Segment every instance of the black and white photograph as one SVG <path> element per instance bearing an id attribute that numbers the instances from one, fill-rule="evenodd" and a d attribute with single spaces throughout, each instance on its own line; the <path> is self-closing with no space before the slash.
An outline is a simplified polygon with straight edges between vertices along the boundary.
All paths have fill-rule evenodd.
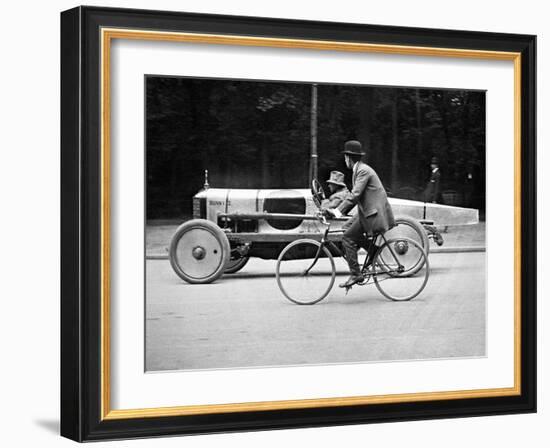
<path id="1" fill-rule="evenodd" d="M 145 372 L 252 368 L 467 358 L 487 357 L 486 252 L 486 91 L 416 87 L 187 77 L 151 74 L 145 76 Z"/>

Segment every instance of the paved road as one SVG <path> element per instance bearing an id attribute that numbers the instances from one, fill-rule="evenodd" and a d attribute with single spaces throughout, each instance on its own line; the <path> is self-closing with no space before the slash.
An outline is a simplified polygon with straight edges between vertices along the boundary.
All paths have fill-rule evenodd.
<path id="1" fill-rule="evenodd" d="M 485 355 L 485 329 L 486 313 L 485 290 L 485 253 L 430 254 L 431 273 L 428 285 L 421 295 L 410 302 L 391 302 L 384 298 L 374 286 L 354 287 L 347 296 L 337 285 L 325 300 L 313 306 L 297 306 L 286 300 L 279 290 L 274 276 L 275 262 L 255 259 L 250 261 L 240 273 L 224 277 L 211 285 L 188 285 L 177 277 L 166 260 L 147 260 L 146 341 L 146 370 L 199 369 L 321 363 L 334 363 L 481 356 Z M 337 282 L 347 279 L 345 265 L 339 259 Z"/>

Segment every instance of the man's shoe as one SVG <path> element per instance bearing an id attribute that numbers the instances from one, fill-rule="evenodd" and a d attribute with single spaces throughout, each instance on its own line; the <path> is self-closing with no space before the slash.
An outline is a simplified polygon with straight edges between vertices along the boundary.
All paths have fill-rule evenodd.
<path id="1" fill-rule="evenodd" d="M 356 275 L 352 274 L 345 283 L 340 284 L 339 287 L 344 288 L 349 288 L 357 283 L 361 282 L 364 280 L 364 276 L 362 274 L 358 274 Z"/>

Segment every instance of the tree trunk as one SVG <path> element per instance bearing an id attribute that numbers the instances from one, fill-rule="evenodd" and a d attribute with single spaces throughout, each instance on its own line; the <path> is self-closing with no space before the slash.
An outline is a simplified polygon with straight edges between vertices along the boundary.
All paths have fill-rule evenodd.
<path id="1" fill-rule="evenodd" d="M 420 93 L 420 89 L 416 89 L 415 92 L 416 119 L 417 137 L 416 153 L 417 169 L 418 174 L 423 172 L 422 165 L 424 161 L 423 138 L 422 119 L 421 114 Z"/>
<path id="2" fill-rule="evenodd" d="M 269 169 L 268 148 L 267 133 L 268 127 L 267 118 L 264 118 L 264 127 L 262 135 L 261 154 L 260 153 L 261 161 L 261 180 L 262 188 L 268 188 L 269 180 Z"/>
<path id="3" fill-rule="evenodd" d="M 394 89 L 394 95 L 392 105 L 392 148 L 391 171 L 391 188 L 394 195 L 395 195 L 399 187 L 398 174 L 398 109 L 398 90 Z"/>
<path id="4" fill-rule="evenodd" d="M 374 158 L 372 142 L 371 136 L 372 132 L 372 125 L 374 114 L 374 89 L 369 87 L 360 89 L 360 115 L 359 113 L 360 122 L 359 139 L 364 146 L 370 161 Z"/>

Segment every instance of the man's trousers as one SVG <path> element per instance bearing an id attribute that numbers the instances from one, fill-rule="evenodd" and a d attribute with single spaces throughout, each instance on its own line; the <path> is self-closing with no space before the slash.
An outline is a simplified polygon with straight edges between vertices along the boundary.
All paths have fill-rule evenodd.
<path id="1" fill-rule="evenodd" d="M 376 213 L 361 220 L 357 213 L 345 223 L 342 228 L 344 231 L 342 243 L 350 271 L 351 275 L 359 275 L 361 272 L 361 268 L 359 265 L 357 252 L 360 246 L 364 247 L 367 251 L 369 257 L 373 257 L 377 248 L 375 244 L 375 236 L 384 232 L 384 228 L 383 223 L 378 213 Z"/>

